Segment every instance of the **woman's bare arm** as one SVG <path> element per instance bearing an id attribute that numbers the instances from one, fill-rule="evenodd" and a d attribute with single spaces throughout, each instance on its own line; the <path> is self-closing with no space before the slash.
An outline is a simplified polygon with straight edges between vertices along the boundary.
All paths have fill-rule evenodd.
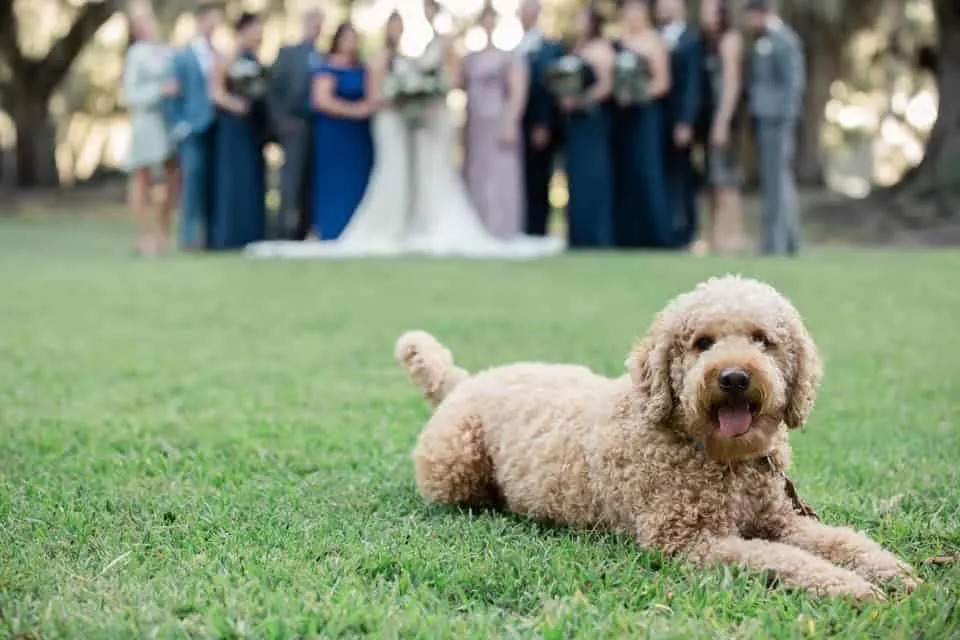
<path id="1" fill-rule="evenodd" d="M 528 82 L 528 70 L 524 60 L 516 56 L 511 56 L 508 71 L 508 100 L 506 111 L 511 123 L 519 127 L 527 104 Z"/>
<path id="2" fill-rule="evenodd" d="M 366 75 L 365 84 L 365 96 L 369 104 L 375 107 L 383 103 L 383 89 L 384 83 L 388 74 L 391 56 L 390 53 L 385 51 L 371 64 Z"/>
<path id="3" fill-rule="evenodd" d="M 713 123 L 714 127 L 729 127 L 735 113 L 742 86 L 742 43 L 741 36 L 734 31 L 725 35 L 720 44 L 720 58 L 722 78 L 722 88 L 719 106 Z"/>
<path id="4" fill-rule="evenodd" d="M 595 103 L 604 102 L 611 94 L 613 89 L 615 54 L 610 44 L 605 41 L 598 41 L 583 53 L 593 68 L 596 79 L 591 91 L 590 98 Z"/>
<path id="5" fill-rule="evenodd" d="M 451 40 L 445 38 L 442 42 L 443 50 L 443 64 L 451 87 L 463 88 L 464 84 L 463 59 L 457 53 Z"/>
<path id="6" fill-rule="evenodd" d="M 316 110 L 331 116 L 353 119 L 363 119 L 369 116 L 369 106 L 364 103 L 355 103 L 343 100 L 336 96 L 336 78 L 330 73 L 321 73 L 314 78 L 311 89 L 311 104 Z"/>
<path id="7" fill-rule="evenodd" d="M 671 79 L 669 61 L 669 55 L 666 47 L 661 38 L 657 35 L 652 38 L 648 47 L 647 55 L 649 63 L 651 67 L 651 78 L 648 92 L 652 98 L 660 98 L 667 94 L 671 87 Z"/>
<path id="8" fill-rule="evenodd" d="M 248 112 L 249 108 L 247 101 L 229 92 L 226 86 L 226 74 L 227 64 L 217 63 L 214 68 L 211 74 L 209 84 L 209 89 L 212 101 L 220 107 L 237 115 L 243 116 Z"/>

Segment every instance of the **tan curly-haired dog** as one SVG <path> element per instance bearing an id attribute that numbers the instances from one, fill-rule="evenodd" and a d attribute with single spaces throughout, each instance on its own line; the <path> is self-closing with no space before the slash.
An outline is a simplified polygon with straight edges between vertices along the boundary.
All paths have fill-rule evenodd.
<path id="1" fill-rule="evenodd" d="M 712 279 L 677 297 L 660 314 L 626 361 L 627 375 L 617 379 L 604 378 L 581 366 L 528 363 L 505 365 L 471 375 L 455 365 L 450 352 L 428 333 L 414 330 L 399 337 L 395 354 L 435 409 L 414 450 L 417 484 L 425 497 L 434 502 L 468 506 L 501 506 L 516 513 L 583 528 L 603 528 L 631 533 L 641 546 L 681 555 L 701 566 L 727 562 L 770 574 L 784 585 L 823 594 L 883 599 L 875 584 L 893 581 L 911 591 L 919 582 L 908 565 L 853 529 L 826 526 L 802 511 L 784 473 L 790 465 L 788 430 L 802 427 L 812 409 L 823 369 L 816 349 L 795 308 L 771 286 L 750 279 L 730 276 Z"/>

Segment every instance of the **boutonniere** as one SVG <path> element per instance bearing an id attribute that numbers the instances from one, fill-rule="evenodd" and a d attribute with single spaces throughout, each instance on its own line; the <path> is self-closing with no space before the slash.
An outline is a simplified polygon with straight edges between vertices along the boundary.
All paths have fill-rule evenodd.
<path id="1" fill-rule="evenodd" d="M 755 49 L 759 55 L 765 56 L 771 53 L 773 47 L 771 42 L 768 37 L 765 36 L 758 39 L 755 45 Z"/>

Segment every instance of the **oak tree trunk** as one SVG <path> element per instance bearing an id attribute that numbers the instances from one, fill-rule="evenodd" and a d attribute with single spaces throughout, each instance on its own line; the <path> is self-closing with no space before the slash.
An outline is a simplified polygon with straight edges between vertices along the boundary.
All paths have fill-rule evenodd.
<path id="1" fill-rule="evenodd" d="M 936 64 L 937 83 L 939 98 L 938 116 L 930 136 L 922 162 L 909 177 L 904 185 L 916 189 L 917 195 L 931 197 L 936 200 L 939 216 L 960 217 L 960 212 L 947 203 L 951 198 L 960 195 L 960 7 L 955 0 L 939 0 L 935 3 L 939 32 L 939 40 Z"/>
<path id="2" fill-rule="evenodd" d="M 926 146 L 924 158 L 916 168 L 905 175 L 901 182 L 888 189 L 878 191 L 869 201 L 911 226 L 923 227 L 960 220 L 960 4 L 955 0 L 934 0 L 939 34 L 935 65 L 938 94 L 938 115 Z"/>
<path id="3" fill-rule="evenodd" d="M 58 183 L 58 175 L 55 158 L 56 146 L 56 128 L 49 114 L 49 95 L 38 94 L 21 87 L 15 87 L 10 113 L 16 130 L 15 159 L 13 165 L 17 185 L 21 187 L 55 187 Z"/>
<path id="4" fill-rule="evenodd" d="M 878 189 L 866 199 L 842 202 L 833 207 L 822 208 L 818 213 L 825 220 L 832 220 L 840 224 L 876 225 L 888 229 L 912 229 L 921 232 L 929 230 L 924 237 L 928 243 L 947 244 L 955 242 L 957 224 L 960 220 L 960 3 L 955 0 L 934 0 L 939 35 L 934 64 L 939 98 L 938 116 L 926 146 L 924 158 L 916 168 L 908 172 L 900 182 L 888 188 Z"/>
<path id="5" fill-rule="evenodd" d="M 19 25 L 12 0 L 0 0 L 0 60 L 8 71 L 0 89 L 3 107 L 13 120 L 16 132 L 14 169 L 16 185 L 22 187 L 46 187 L 58 185 L 55 155 L 56 147 L 56 129 L 49 112 L 49 100 L 65 77 L 79 54 L 100 28 L 123 4 L 118 0 L 90 0 L 77 9 L 71 26 L 63 36 L 55 41 L 44 57 L 38 59 L 25 55 L 19 47 Z"/>
<path id="6" fill-rule="evenodd" d="M 810 47 L 807 51 L 807 86 L 804 94 L 803 115 L 800 126 L 795 167 L 797 182 L 802 185 L 811 186 L 821 186 L 824 182 L 821 132 L 825 122 L 825 110 L 830 97 L 830 89 L 833 82 L 840 77 L 842 45 L 838 47 L 824 46 Z"/>

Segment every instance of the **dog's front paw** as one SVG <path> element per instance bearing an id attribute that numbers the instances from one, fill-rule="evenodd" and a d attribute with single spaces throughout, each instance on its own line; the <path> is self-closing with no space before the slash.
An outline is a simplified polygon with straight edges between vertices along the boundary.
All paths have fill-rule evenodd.
<path id="1" fill-rule="evenodd" d="M 898 571 L 878 576 L 876 581 L 895 592 L 909 594 L 913 593 L 919 586 L 923 584 L 923 580 L 918 576 L 914 572 L 909 566 L 905 566 Z"/>
<path id="2" fill-rule="evenodd" d="M 857 577 L 831 584 L 825 585 L 820 591 L 822 595 L 830 597 L 843 597 L 850 598 L 858 602 L 885 602 L 887 598 L 884 592 L 874 584 L 857 576 Z"/>
<path id="3" fill-rule="evenodd" d="M 880 584 L 901 592 L 911 593 L 923 582 L 911 566 L 895 557 L 889 556 L 868 564 L 862 567 L 858 572 L 872 582 Z"/>

